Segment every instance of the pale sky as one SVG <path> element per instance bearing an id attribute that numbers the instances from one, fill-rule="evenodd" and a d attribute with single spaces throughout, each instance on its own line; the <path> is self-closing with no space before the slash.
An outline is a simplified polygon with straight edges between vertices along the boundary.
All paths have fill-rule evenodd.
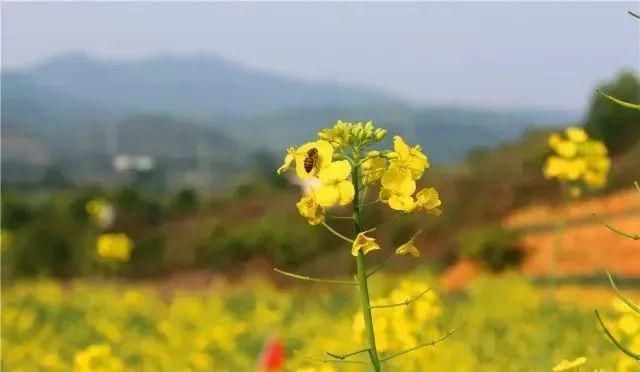
<path id="1" fill-rule="evenodd" d="M 500 108 L 525 107 L 582 110 L 597 83 L 610 79 L 623 68 L 639 71 L 640 62 L 640 22 L 627 14 L 627 10 L 639 11 L 640 3 L 588 2 L 498 2 L 360 3 L 144 3 L 140 2 L 94 3 L 85 2 L 11 3 L 2 1 L 2 68 L 26 68 L 62 52 L 83 51 L 94 57 L 106 59 L 132 59 L 164 54 L 197 54 L 216 53 L 240 63 L 305 79 L 334 81 L 378 88 L 407 101 L 420 104 L 460 104 Z"/>

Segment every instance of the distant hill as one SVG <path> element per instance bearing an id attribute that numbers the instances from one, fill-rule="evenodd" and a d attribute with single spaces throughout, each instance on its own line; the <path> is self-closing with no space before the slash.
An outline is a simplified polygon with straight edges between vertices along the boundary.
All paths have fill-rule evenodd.
<path id="1" fill-rule="evenodd" d="M 205 117 L 212 115 L 231 115 L 248 116 L 262 112 L 307 105 L 381 103 L 395 100 L 375 92 L 331 83 L 302 81 L 249 68 L 214 55 L 186 57 L 162 57 L 120 62 L 96 60 L 82 54 L 66 54 L 47 61 L 27 72 L 40 86 L 120 112 L 162 112 L 175 115 Z"/>
<path id="2" fill-rule="evenodd" d="M 2 71 L 2 139 L 13 137 L 16 145 L 27 139 L 37 140 L 51 155 L 50 164 L 62 161 L 71 166 L 81 159 L 85 171 L 109 165 L 106 158 L 113 150 L 113 128 L 120 127 L 116 138 L 119 151 L 146 153 L 172 162 L 178 157 L 195 167 L 204 145 L 211 147 L 206 152 L 212 166 L 231 171 L 242 169 L 237 156 L 229 157 L 224 150 L 229 149 L 240 155 L 264 149 L 279 156 L 285 146 L 296 144 L 313 137 L 318 130 L 340 119 L 353 121 L 371 120 L 409 138 L 410 142 L 422 144 L 434 162 L 458 162 L 471 149 L 481 146 L 490 146 L 517 137 L 530 126 L 566 124 L 577 119 L 571 113 L 524 109 L 504 111 L 459 107 L 417 107 L 375 90 L 323 82 L 304 81 L 246 67 L 216 56 L 161 57 L 127 61 L 102 61 L 79 54 L 67 54 L 49 60 L 26 71 Z M 14 164 L 23 152 L 8 154 L 3 150 L 3 155 L 9 155 Z"/>

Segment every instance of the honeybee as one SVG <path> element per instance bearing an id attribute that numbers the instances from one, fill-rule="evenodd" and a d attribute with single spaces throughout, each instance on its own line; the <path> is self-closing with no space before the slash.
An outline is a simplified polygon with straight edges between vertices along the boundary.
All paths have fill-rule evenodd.
<path id="1" fill-rule="evenodd" d="M 317 167 L 318 161 L 318 151 L 316 148 L 312 148 L 307 151 L 306 157 L 304 159 L 304 169 L 307 173 L 311 173 L 312 170 L 316 167 Z"/>

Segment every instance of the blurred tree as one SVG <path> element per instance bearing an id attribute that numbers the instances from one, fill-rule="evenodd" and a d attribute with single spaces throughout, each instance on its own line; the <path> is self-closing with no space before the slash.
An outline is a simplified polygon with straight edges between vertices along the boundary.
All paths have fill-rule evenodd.
<path id="1" fill-rule="evenodd" d="M 195 189 L 189 188 L 184 188 L 177 193 L 173 198 L 171 208 L 173 212 L 180 213 L 192 213 L 197 211 L 199 206 L 199 197 Z"/>
<path id="2" fill-rule="evenodd" d="M 53 165 L 46 168 L 40 181 L 43 187 L 48 188 L 62 189 L 71 185 L 70 181 L 66 177 L 62 169 L 59 165 Z"/>
<path id="3" fill-rule="evenodd" d="M 626 151 L 640 140 L 640 111 L 627 109 L 615 103 L 598 93 L 594 93 L 588 113 L 586 125 L 587 130 L 591 136 L 602 139 L 612 154 L 616 155 Z M 601 91 L 624 101 L 633 102 L 640 102 L 640 82 L 635 74 L 631 72 L 623 72 L 613 82 L 607 83 L 599 87 Z"/>

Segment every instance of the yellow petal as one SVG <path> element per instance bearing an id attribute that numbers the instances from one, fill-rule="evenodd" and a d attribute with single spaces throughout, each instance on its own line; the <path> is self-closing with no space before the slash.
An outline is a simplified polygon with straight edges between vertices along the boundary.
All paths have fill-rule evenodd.
<path id="1" fill-rule="evenodd" d="M 392 167 L 382 176 L 381 183 L 383 188 L 388 190 L 394 194 L 398 194 L 404 196 L 408 196 L 412 195 L 415 190 L 416 185 L 409 172 L 408 172 L 396 167 Z"/>
<path id="2" fill-rule="evenodd" d="M 577 153 L 578 149 L 575 143 L 570 141 L 565 141 L 563 140 L 559 142 L 555 148 L 555 150 L 558 154 L 559 155 L 565 158 L 570 158 L 574 157 Z"/>
<path id="3" fill-rule="evenodd" d="M 428 210 L 437 208 L 442 204 L 437 191 L 435 188 L 425 188 L 421 190 L 416 194 L 416 202 L 420 208 Z"/>
<path id="4" fill-rule="evenodd" d="M 290 166 L 292 161 L 294 160 L 295 148 L 291 147 L 289 147 L 282 166 L 277 170 L 277 173 L 280 174 L 284 171 L 288 169 Z"/>
<path id="5" fill-rule="evenodd" d="M 338 187 L 334 185 L 324 185 L 317 189 L 315 193 L 316 201 L 320 206 L 325 207 L 330 207 L 338 203 L 340 196 L 340 191 Z"/>
<path id="6" fill-rule="evenodd" d="M 395 252 L 398 255 L 403 255 L 410 254 L 414 257 L 420 257 L 420 253 L 414 243 L 414 239 L 412 238 L 406 243 L 405 243 L 397 248 Z"/>
<path id="7" fill-rule="evenodd" d="M 350 176 L 351 170 L 351 166 L 347 160 L 342 160 L 340 161 L 332 162 L 327 166 L 323 168 L 319 171 L 318 175 L 320 179 L 323 184 L 336 184 L 339 182 L 344 180 Z"/>
<path id="8" fill-rule="evenodd" d="M 354 187 L 352 183 L 348 181 L 343 181 L 338 184 L 338 187 L 340 195 L 339 204 L 342 206 L 349 204 L 354 199 L 355 191 Z"/>
<path id="9" fill-rule="evenodd" d="M 577 127 L 568 127 L 565 132 L 566 132 L 567 137 L 573 142 L 579 143 L 582 142 L 586 141 L 588 139 L 588 135 L 586 133 L 583 128 Z"/>
<path id="10" fill-rule="evenodd" d="M 410 150 L 409 146 L 405 143 L 404 139 L 400 136 L 397 135 L 393 137 L 394 147 L 394 151 L 398 156 L 399 158 L 404 159 L 408 158 Z"/>
<path id="11" fill-rule="evenodd" d="M 352 245 L 352 252 L 351 252 L 353 256 L 357 256 L 359 251 L 362 251 L 363 254 L 367 254 L 369 251 L 381 249 L 377 243 L 376 243 L 375 239 L 367 236 L 363 233 L 359 233 L 354 241 Z"/>
<path id="12" fill-rule="evenodd" d="M 315 142 L 318 151 L 319 163 L 319 168 L 323 168 L 329 165 L 332 161 L 334 148 L 329 141 L 319 140 Z"/>
<path id="13" fill-rule="evenodd" d="M 403 196 L 393 195 L 388 198 L 388 204 L 391 208 L 395 210 L 406 211 L 410 211 L 414 205 L 414 201 L 412 197 L 408 196 Z"/>

